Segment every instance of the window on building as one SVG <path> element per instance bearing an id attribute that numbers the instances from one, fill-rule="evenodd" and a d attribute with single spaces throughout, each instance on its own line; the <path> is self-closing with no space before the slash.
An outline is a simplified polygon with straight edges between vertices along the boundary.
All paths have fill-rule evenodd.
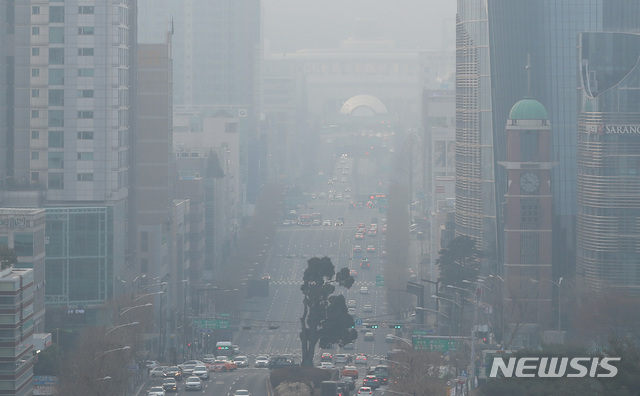
<path id="1" fill-rule="evenodd" d="M 62 110 L 49 110 L 48 113 L 48 126 L 51 127 L 64 127 L 64 111 Z"/>
<path id="2" fill-rule="evenodd" d="M 49 48 L 49 64 L 52 65 L 60 65 L 64 64 L 64 48 Z"/>
<path id="3" fill-rule="evenodd" d="M 33 256 L 33 233 L 14 233 L 14 250 L 17 256 Z"/>
<path id="4" fill-rule="evenodd" d="M 48 175 L 48 188 L 51 189 L 62 189 L 64 188 L 63 177 L 64 174 L 60 172 L 50 172 Z"/>
<path id="5" fill-rule="evenodd" d="M 93 173 L 81 173 L 77 174 L 77 180 L 80 181 L 93 181 Z"/>
<path id="6" fill-rule="evenodd" d="M 94 90 L 78 90 L 78 98 L 93 98 L 94 96 Z"/>
<path id="7" fill-rule="evenodd" d="M 39 89 L 32 89 L 31 92 L 31 97 L 34 98 L 38 97 L 40 96 L 40 92 Z"/>
<path id="8" fill-rule="evenodd" d="M 94 35 L 94 27 L 79 27 L 78 30 L 78 35 Z"/>
<path id="9" fill-rule="evenodd" d="M 49 85 L 64 85 L 64 69 L 51 69 L 50 67 L 48 75 L 48 79 Z"/>
<path id="10" fill-rule="evenodd" d="M 77 159 L 83 161 L 92 161 L 93 159 L 93 152 L 80 152 L 78 153 L 77 154 Z"/>
<path id="11" fill-rule="evenodd" d="M 31 76 L 34 77 L 39 77 L 39 71 L 41 71 L 37 68 L 33 68 L 31 71 Z"/>
<path id="12" fill-rule="evenodd" d="M 77 138 L 80 140 L 92 140 L 93 138 L 93 132 L 91 131 L 82 131 L 77 133 Z"/>
<path id="13" fill-rule="evenodd" d="M 39 56 L 40 54 L 40 48 L 36 47 L 32 48 L 31 49 L 31 55 L 34 56 Z"/>
<path id="14" fill-rule="evenodd" d="M 31 172 L 31 181 L 39 181 L 39 172 Z"/>
<path id="15" fill-rule="evenodd" d="M 32 35 L 39 35 L 40 33 L 40 28 L 38 27 L 32 27 L 31 31 Z"/>
<path id="16" fill-rule="evenodd" d="M 48 155 L 48 165 L 49 169 L 63 169 L 64 167 L 64 153 L 62 152 L 49 152 Z"/>
<path id="17" fill-rule="evenodd" d="M 94 14 L 94 6 L 79 6 L 78 9 L 78 13 L 81 14 Z"/>
<path id="18" fill-rule="evenodd" d="M 94 115 L 94 112 L 92 111 L 85 110 L 83 111 L 78 111 L 77 114 L 78 119 L 93 119 Z"/>
<path id="19" fill-rule="evenodd" d="M 31 110 L 31 118 L 39 118 L 39 110 Z"/>
<path id="20" fill-rule="evenodd" d="M 39 139 L 40 136 L 39 131 L 35 130 L 32 130 L 31 133 L 31 139 Z"/>
<path id="21" fill-rule="evenodd" d="M 64 106 L 64 90 L 62 89 L 50 89 L 48 93 L 48 104 L 51 106 Z"/>
<path id="22" fill-rule="evenodd" d="M 64 27 L 49 27 L 49 43 L 54 44 L 63 44 L 64 42 Z"/>
<path id="23" fill-rule="evenodd" d="M 78 55 L 81 56 L 94 56 L 94 48 L 78 48 Z"/>
<path id="24" fill-rule="evenodd" d="M 32 15 L 36 15 L 40 14 L 40 6 L 32 6 Z"/>
<path id="25" fill-rule="evenodd" d="M 49 9 L 49 22 L 54 23 L 63 23 L 65 22 L 64 17 L 64 7 L 62 6 L 50 6 Z"/>
<path id="26" fill-rule="evenodd" d="M 82 69 L 78 69 L 78 76 L 81 77 L 93 77 L 94 75 L 94 69 L 86 68 L 80 68 Z"/>
<path id="27" fill-rule="evenodd" d="M 37 151 L 32 151 L 31 154 L 31 160 L 38 160 L 39 158 L 39 152 Z"/>
<path id="28" fill-rule="evenodd" d="M 48 147 L 51 148 L 63 148 L 64 146 L 64 135 L 63 131 L 49 131 L 48 134 Z"/>

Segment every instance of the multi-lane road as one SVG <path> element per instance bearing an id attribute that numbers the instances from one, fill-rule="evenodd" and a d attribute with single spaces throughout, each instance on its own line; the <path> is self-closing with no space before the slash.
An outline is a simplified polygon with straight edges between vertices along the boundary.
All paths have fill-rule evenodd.
<path id="1" fill-rule="evenodd" d="M 373 208 L 354 208 L 349 204 L 360 196 L 383 191 L 388 178 L 384 171 L 389 159 L 378 157 L 374 159 L 362 154 L 350 155 L 343 159 L 340 155 L 333 155 L 328 151 L 322 154 L 327 158 L 322 177 L 310 187 L 316 198 L 309 201 L 306 207 L 298 208 L 299 213 L 321 213 L 323 220 L 330 220 L 331 225 L 282 225 L 277 231 L 275 240 L 270 246 L 264 272 L 270 276 L 270 293 L 268 298 L 254 297 L 243 301 L 242 320 L 233 341 L 241 349 L 239 354 L 249 356 L 250 367 L 227 373 L 212 373 L 212 378 L 204 382 L 202 395 L 232 395 L 236 389 L 248 389 L 252 396 L 266 396 L 270 393 L 267 385 L 269 370 L 262 368 L 254 368 L 253 361 L 257 355 L 293 355 L 300 363 L 301 349 L 299 335 L 302 310 L 302 295 L 300 288 L 308 258 L 329 256 L 337 270 L 345 266 L 357 272 L 355 285 L 349 290 L 339 288 L 336 292 L 344 294 L 346 301 L 355 300 L 357 306 L 352 314 L 359 322 L 379 324 L 378 330 L 366 329 L 374 333 L 374 341 L 364 341 L 365 329 L 357 325 L 359 336 L 350 349 L 340 350 L 337 346 L 329 351 L 319 350 L 316 357 L 318 364 L 320 352 L 367 354 L 370 364 L 377 364 L 394 345 L 385 341 L 385 336 L 395 332 L 384 325 L 393 323 L 393 312 L 388 312 L 384 286 L 376 286 L 376 276 L 384 275 L 384 259 L 383 255 L 385 234 L 381 231 L 386 215 Z M 362 223 L 369 227 L 377 217 L 378 227 L 377 235 L 356 239 L 356 225 Z M 370 265 L 369 269 L 360 267 L 362 258 L 368 258 Z M 335 222 L 339 218 L 344 218 L 344 225 L 336 227 Z M 363 252 L 354 252 L 354 245 L 360 245 Z M 371 305 L 370 312 L 364 312 L 364 305 Z M 178 395 L 195 393 L 179 390 Z M 360 290 L 362 286 L 368 288 L 368 294 Z M 367 251 L 367 246 L 372 246 L 374 251 Z M 363 368 L 360 378 L 365 377 Z M 329 184 L 329 179 L 334 179 L 333 184 Z"/>

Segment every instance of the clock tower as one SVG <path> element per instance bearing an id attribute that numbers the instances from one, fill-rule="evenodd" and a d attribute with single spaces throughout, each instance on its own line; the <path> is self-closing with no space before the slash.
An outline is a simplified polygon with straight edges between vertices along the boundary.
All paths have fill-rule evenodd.
<path id="1" fill-rule="evenodd" d="M 529 324 L 525 331 L 534 332 L 541 327 L 548 328 L 553 324 L 553 319 L 551 305 L 554 283 L 552 279 L 552 220 L 553 214 L 551 186 L 551 127 L 546 110 L 541 103 L 533 99 L 525 98 L 514 105 L 510 112 L 506 127 L 506 160 L 499 163 L 506 169 L 507 185 L 503 209 L 505 246 L 504 259 L 504 297 L 505 309 L 514 311 L 508 313 L 507 324 L 522 323 Z"/>

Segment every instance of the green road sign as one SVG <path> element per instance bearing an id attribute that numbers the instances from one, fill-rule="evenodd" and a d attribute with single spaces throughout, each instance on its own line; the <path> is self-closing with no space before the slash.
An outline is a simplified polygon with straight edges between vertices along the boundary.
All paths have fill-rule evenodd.
<path id="1" fill-rule="evenodd" d="M 413 338 L 413 343 L 414 349 L 419 350 L 424 350 L 444 352 L 446 351 L 459 349 L 460 342 L 459 340 L 449 339 L 437 339 L 417 338 Z"/>
<path id="2" fill-rule="evenodd" d="M 225 329 L 229 328 L 230 324 L 229 320 L 211 319 L 193 319 L 192 324 L 195 328 L 202 329 Z"/>
<path id="3" fill-rule="evenodd" d="M 376 281 L 375 279 L 376 285 L 377 286 L 384 286 L 384 276 L 380 275 L 376 275 Z"/>
<path id="4" fill-rule="evenodd" d="M 416 329 L 418 330 L 413 330 L 413 335 L 424 336 L 428 335 L 427 330 L 421 329 Z"/>

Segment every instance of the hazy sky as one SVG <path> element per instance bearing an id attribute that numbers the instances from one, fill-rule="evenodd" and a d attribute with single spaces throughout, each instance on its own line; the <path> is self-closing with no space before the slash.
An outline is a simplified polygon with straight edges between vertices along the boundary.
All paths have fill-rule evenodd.
<path id="1" fill-rule="evenodd" d="M 341 40 L 355 36 L 355 19 L 377 20 L 376 32 L 382 38 L 395 40 L 399 48 L 420 48 L 434 50 L 453 49 L 454 43 L 456 0 L 273 0 L 263 0 L 264 24 L 263 34 L 267 42 L 269 52 L 289 52 L 304 48 L 337 48 Z"/>

